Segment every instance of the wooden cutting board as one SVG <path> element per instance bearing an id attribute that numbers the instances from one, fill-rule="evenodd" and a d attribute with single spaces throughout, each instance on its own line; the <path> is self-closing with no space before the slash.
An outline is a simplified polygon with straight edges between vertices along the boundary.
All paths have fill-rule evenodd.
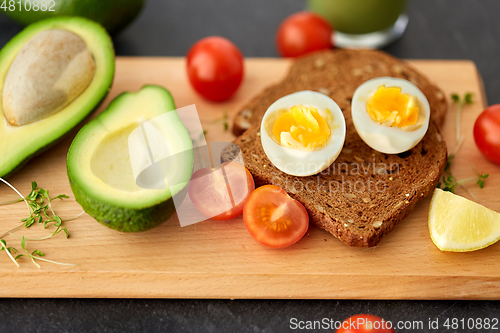
<path id="1" fill-rule="evenodd" d="M 178 298 L 339 298 L 390 299 L 500 299 L 500 243 L 472 253 L 447 253 L 439 251 L 431 241 L 427 226 L 427 217 L 430 197 L 419 203 L 414 211 L 374 248 L 350 248 L 317 227 L 311 226 L 304 238 L 295 245 L 285 249 L 269 249 L 255 242 L 248 234 L 241 218 L 225 222 L 207 221 L 182 228 L 175 216 L 156 229 L 138 234 L 124 234 L 106 228 L 86 214 L 66 224 L 71 236 L 68 240 L 62 234 L 47 241 L 26 243 L 28 250 L 38 249 L 46 253 L 46 258 L 78 265 L 66 267 L 43 262 L 40 270 L 27 259 L 21 259 L 19 269 L 9 260 L 5 252 L 0 252 L 0 297 L 109 297 Z M 232 140 L 231 132 L 224 132 L 222 123 L 213 123 L 214 119 L 221 117 L 225 108 L 232 115 L 257 92 L 284 76 L 290 63 L 280 59 L 247 59 L 245 81 L 234 98 L 223 104 L 208 103 L 196 95 L 187 82 L 184 59 L 178 58 L 118 58 L 115 82 L 111 92 L 99 110 L 103 110 L 112 98 L 124 91 L 135 91 L 145 84 L 160 84 L 171 90 L 178 108 L 195 103 L 211 141 Z M 486 104 L 481 82 L 474 64 L 468 61 L 410 61 L 413 65 L 426 74 L 449 95 L 453 92 L 462 94 L 469 91 L 475 94 L 475 104 L 464 108 L 462 126 L 467 138 L 454 163 L 453 172 L 460 179 L 473 176 L 472 163 L 482 172 L 491 174 L 483 190 L 471 185 L 470 189 L 477 197 L 479 202 L 495 210 L 500 210 L 500 167 L 488 162 L 476 149 L 472 135 L 473 122 Z M 31 180 L 35 180 L 54 194 L 65 193 L 72 196 L 66 173 L 65 157 L 75 131 L 71 136 L 43 155 L 31 161 L 25 168 L 8 180 L 24 194 L 28 194 Z M 1 207 L 1 233 L 17 226 L 26 213 L 26 207 L 21 204 Z M 74 198 L 53 204 L 63 218 L 73 217 L 82 211 Z M 450 108 L 444 132 L 450 148 L 454 147 L 454 108 Z M 46 235 L 47 231 L 38 225 L 20 231 L 15 234 L 33 237 Z M 0 202 L 11 200 L 13 192 L 0 184 Z M 11 235 L 5 239 L 20 250 L 19 239 Z M 458 193 L 468 196 L 465 191 L 459 189 Z"/>

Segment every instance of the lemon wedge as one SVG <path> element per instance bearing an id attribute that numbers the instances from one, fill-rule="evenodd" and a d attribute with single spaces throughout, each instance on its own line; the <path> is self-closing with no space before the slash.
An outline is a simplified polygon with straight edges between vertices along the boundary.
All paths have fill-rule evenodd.
<path id="1" fill-rule="evenodd" d="M 496 242 L 500 239 L 500 214 L 483 206 L 455 194 L 439 189 L 435 189 L 431 202 L 428 222 L 431 238 L 435 245 L 442 251 L 463 252 L 478 250 L 486 247 Z"/>

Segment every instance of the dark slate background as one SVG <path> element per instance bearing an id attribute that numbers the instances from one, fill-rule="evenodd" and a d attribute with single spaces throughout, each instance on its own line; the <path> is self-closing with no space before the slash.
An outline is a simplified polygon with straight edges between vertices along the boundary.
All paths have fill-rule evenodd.
<path id="1" fill-rule="evenodd" d="M 290 331 L 290 317 L 302 320 L 320 320 L 325 317 L 340 320 L 357 313 L 373 313 L 390 320 L 422 320 L 427 325 L 428 320 L 438 318 L 441 324 L 448 318 L 500 318 L 500 302 L 472 301 L 453 301 L 311 300 L 143 300 L 82 299 L 0 299 L 0 332 L 115 332 L 277 332 Z M 277 57 L 274 41 L 275 32 L 280 22 L 290 14 L 305 9 L 304 0 L 168 0 L 147 0 L 146 6 L 138 19 L 125 31 L 114 39 L 117 55 L 138 56 L 184 56 L 195 41 L 209 35 L 220 35 L 231 39 L 247 57 Z M 500 0 L 409 0 L 409 25 L 404 37 L 384 50 L 400 58 L 427 59 L 469 59 L 475 62 L 484 80 L 489 104 L 500 103 Z M 0 47 L 23 28 L 0 14 Z M 466 332 L 466 331 L 441 328 L 437 332 Z M 477 332 L 500 332 L 500 323 L 498 330 L 477 330 Z M 54 283 L 53 281 L 37 282 L 32 283 Z M 427 329 L 413 332 L 431 332 Z"/>

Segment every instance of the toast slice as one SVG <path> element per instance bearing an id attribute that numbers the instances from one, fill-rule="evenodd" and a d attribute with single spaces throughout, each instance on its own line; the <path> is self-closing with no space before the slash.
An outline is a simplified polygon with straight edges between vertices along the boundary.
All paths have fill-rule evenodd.
<path id="1" fill-rule="evenodd" d="M 447 149 L 436 122 L 443 123 L 447 108 L 443 93 L 423 76 L 405 64 L 379 51 L 342 51 L 320 52 L 297 61 L 291 68 L 287 78 L 279 84 L 269 87 L 252 100 L 243 110 L 235 121 L 236 133 L 249 128 L 234 141 L 240 146 L 245 165 L 254 177 L 257 186 L 275 184 L 286 190 L 290 196 L 302 203 L 308 212 L 312 223 L 328 231 L 347 245 L 361 247 L 374 246 L 412 211 L 418 201 L 434 190 L 447 163 Z M 275 168 L 264 153 L 260 139 L 260 121 L 267 107 L 277 99 L 288 94 L 305 89 L 323 92 L 335 100 L 343 112 L 346 123 L 346 138 L 343 150 L 334 163 L 326 170 L 316 175 L 305 177 L 296 177 L 286 174 Z M 389 65 L 402 67 L 401 73 L 391 72 L 416 82 L 429 100 L 431 107 L 431 121 L 427 133 L 419 144 L 409 151 L 401 154 L 391 155 L 377 152 L 365 144 L 356 132 L 352 122 L 350 104 L 354 91 L 358 85 L 373 76 L 388 75 L 387 69 Z M 355 77 L 347 74 L 362 64 L 364 58 L 373 70 Z M 335 71 L 335 75 L 339 80 L 329 77 L 331 63 L 338 64 L 339 59 L 348 64 Z M 318 58 L 323 60 L 322 74 L 312 67 Z"/>
<path id="2" fill-rule="evenodd" d="M 298 59 L 291 67 L 285 79 L 280 83 L 266 89 L 253 99 L 239 111 L 235 117 L 233 125 L 233 132 L 237 137 L 254 124 L 258 123 L 269 106 L 276 100 L 291 93 L 302 90 L 315 90 L 330 96 L 339 106 L 343 111 L 349 106 L 354 92 L 359 85 L 365 81 L 379 76 L 388 76 L 406 79 L 417 85 L 427 98 L 431 108 L 431 118 L 439 127 L 443 124 L 447 110 L 447 103 L 444 93 L 427 78 L 407 63 L 378 50 L 329 50 L 314 53 Z"/>

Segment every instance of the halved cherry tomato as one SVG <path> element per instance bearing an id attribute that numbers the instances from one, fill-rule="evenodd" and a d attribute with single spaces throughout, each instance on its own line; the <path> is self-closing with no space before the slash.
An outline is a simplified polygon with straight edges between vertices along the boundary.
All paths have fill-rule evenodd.
<path id="1" fill-rule="evenodd" d="M 266 185 L 256 189 L 250 195 L 245 204 L 243 212 L 243 218 L 246 226 L 251 236 L 259 242 L 267 246 L 277 248 L 285 247 L 294 244 L 303 237 L 307 230 L 309 225 L 309 217 L 305 208 L 301 203 L 291 198 L 284 190 L 277 186 L 273 185 Z"/>
<path id="2" fill-rule="evenodd" d="M 481 152 L 489 159 L 496 163 L 500 163 L 500 103 L 487 108 L 480 114 L 475 123 L 474 128 L 474 137 L 476 144 Z"/>
<path id="3" fill-rule="evenodd" d="M 190 199 L 196 208 L 206 217 L 217 220 L 228 220 L 234 218 L 242 213 L 245 202 L 251 193 L 255 188 L 254 180 L 249 171 L 243 166 L 236 162 L 226 162 L 215 168 L 203 168 L 198 170 L 192 175 L 188 191 Z"/>
<path id="4" fill-rule="evenodd" d="M 300 12 L 290 16 L 283 21 L 279 27 L 277 32 L 276 39 L 277 47 L 280 54 L 285 57 L 295 57 L 303 55 L 307 53 L 324 49 L 328 49 L 333 47 L 332 36 L 333 31 L 331 26 L 325 19 L 318 15 L 311 12 Z"/>
<path id="5" fill-rule="evenodd" d="M 382 318 L 374 315 L 368 314 L 359 314 L 350 317 L 343 321 L 341 328 L 337 329 L 336 333 L 396 333 L 392 327 L 392 323 L 386 321 Z"/>
<path id="6" fill-rule="evenodd" d="M 226 38 L 215 36 L 203 38 L 192 46 L 187 55 L 187 73 L 192 86 L 197 92 L 205 98 L 212 101 L 222 101 L 226 100 L 233 95 L 240 85 L 244 74 L 244 67 L 243 56 L 239 49 L 230 41 Z"/>

